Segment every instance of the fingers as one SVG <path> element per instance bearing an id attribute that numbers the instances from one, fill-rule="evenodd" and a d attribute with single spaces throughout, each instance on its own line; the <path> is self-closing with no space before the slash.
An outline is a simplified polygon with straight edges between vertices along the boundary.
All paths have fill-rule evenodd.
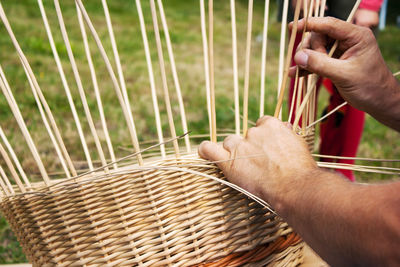
<path id="1" fill-rule="evenodd" d="M 324 53 L 319 52 L 307 49 L 305 49 L 296 53 L 294 60 L 299 67 L 306 70 L 319 75 L 325 77 L 335 80 L 339 78 L 343 73 L 343 69 L 345 65 L 344 60 L 335 59 L 330 57 Z"/>
<path id="2" fill-rule="evenodd" d="M 198 149 L 198 153 L 201 158 L 206 159 L 212 161 L 219 161 L 228 160 L 230 157 L 230 153 L 222 147 L 222 146 L 212 142 L 208 141 L 203 141 L 200 145 Z"/>
<path id="3" fill-rule="evenodd" d="M 260 118 L 256 121 L 256 127 L 258 127 L 263 125 L 268 121 L 266 120 L 273 119 L 273 117 L 266 115 Z"/>
<path id="4" fill-rule="evenodd" d="M 294 78 L 296 77 L 297 66 L 292 66 L 291 68 L 290 66 L 289 73 L 289 77 Z M 298 75 L 299 77 L 303 77 L 310 74 L 312 73 L 308 71 L 303 69 L 299 69 L 299 73 Z"/>
<path id="5" fill-rule="evenodd" d="M 283 123 L 288 129 L 292 130 L 293 126 L 290 122 L 285 122 Z"/>
<path id="6" fill-rule="evenodd" d="M 303 31 L 304 27 L 306 26 L 306 31 L 310 32 L 314 32 L 326 35 L 333 39 L 341 41 L 345 40 L 349 41 L 353 39 L 357 36 L 356 34 L 357 30 L 357 26 L 335 18 L 330 17 L 326 17 L 322 18 L 313 17 L 307 19 L 307 24 L 305 26 L 306 21 L 305 19 L 299 20 L 297 28 L 297 32 Z M 293 28 L 293 24 L 289 24 L 289 28 Z M 354 45 L 359 40 L 353 40 Z"/>
<path id="7" fill-rule="evenodd" d="M 223 144 L 223 148 L 229 152 L 231 153 L 235 151 L 238 145 L 243 139 L 244 138 L 238 135 L 230 135 L 224 140 Z"/>

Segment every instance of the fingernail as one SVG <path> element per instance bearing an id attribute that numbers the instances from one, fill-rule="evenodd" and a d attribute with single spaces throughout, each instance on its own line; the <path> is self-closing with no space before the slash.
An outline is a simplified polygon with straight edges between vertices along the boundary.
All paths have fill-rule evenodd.
<path id="1" fill-rule="evenodd" d="M 296 64 L 303 68 L 307 67 L 308 59 L 309 58 L 308 53 L 307 55 L 304 51 L 301 51 L 297 52 L 294 59 L 295 59 Z"/>

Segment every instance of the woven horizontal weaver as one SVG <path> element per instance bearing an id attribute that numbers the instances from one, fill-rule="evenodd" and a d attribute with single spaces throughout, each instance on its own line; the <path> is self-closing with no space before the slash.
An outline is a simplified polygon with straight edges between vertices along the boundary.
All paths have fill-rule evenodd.
<path id="1" fill-rule="evenodd" d="M 62 119 L 53 115 L 58 106 L 46 100 L 47 89 L 42 86 L 19 43 L 30 36 L 16 36 L 5 6 L 0 3 L 0 15 L 4 28 L 10 39 L 10 53 L 17 57 L 37 108 L 38 125 L 48 134 L 38 142 L 27 115 L 18 103 L 13 81 L 6 78 L 7 70 L 0 61 L 0 86 L 21 134 L 21 139 L 14 143 L 26 145 L 29 156 L 21 157 L 9 140 L 11 133 L 4 124 L 0 127 L 1 177 L 1 210 L 17 236 L 29 261 L 35 266 L 295 266 L 302 263 L 303 243 L 298 235 L 262 200 L 227 181 L 214 163 L 200 159 L 197 154 L 195 138 L 189 134 L 184 99 L 190 99 L 190 92 L 182 90 L 180 76 L 184 71 L 178 72 L 173 41 L 168 26 L 169 21 L 161 0 L 131 1 L 137 12 L 136 24 L 126 26 L 136 28 L 143 43 L 143 63 L 148 72 L 149 89 L 135 95 L 126 81 L 131 77 L 124 76 L 125 67 L 120 59 L 111 16 L 119 16 L 109 11 L 106 1 L 65 1 L 64 5 L 75 5 L 77 10 L 63 17 L 64 10 L 58 0 L 51 3 L 38 0 L 36 10 L 43 25 L 38 24 L 31 27 L 41 27 L 39 37 L 48 44 L 52 58 L 52 71 L 43 75 L 58 77 L 57 86 L 65 96 L 59 105 L 67 107 L 72 115 Z M 214 13 L 213 1 L 200 0 L 195 9 L 198 15 L 200 51 L 194 50 L 203 60 L 201 68 L 190 68 L 185 71 L 204 74 L 204 104 L 209 122 L 209 137 L 213 142 L 231 131 L 217 131 L 215 84 L 218 80 L 214 52 Z M 234 133 L 246 135 L 248 121 L 253 13 L 253 0 L 248 0 L 247 12 L 246 38 L 244 42 L 243 111 L 240 115 L 239 72 L 238 46 L 235 1 L 229 1 L 230 20 L 222 24 L 232 32 L 232 89 L 234 97 Z M 310 76 L 295 78 L 297 92 L 293 98 L 289 117 L 295 116 L 294 130 L 304 136 L 312 151 L 314 139 L 316 77 Z M 294 34 L 291 35 L 285 57 L 285 35 L 288 0 L 284 2 L 279 58 L 278 101 L 275 112 L 276 117 L 280 116 L 285 88 L 288 82 L 288 71 L 293 50 Z M 147 119 L 136 115 L 132 112 L 146 95 L 147 105 L 154 113 L 157 144 L 152 145 L 135 128 Z M 261 54 L 260 116 L 264 115 L 269 4 L 268 0 L 264 2 Z M 70 41 L 67 26 L 75 22 L 69 27 L 81 33 L 86 72 L 82 70 L 81 62 L 75 59 L 74 43 Z M 323 16 L 326 1 L 304 1 L 304 16 Z M 121 132 L 130 153 L 121 155 L 113 144 L 112 131 Z M 86 6 L 100 5 L 104 10 L 103 22 L 93 22 Z M 118 111 L 126 125 L 117 129 L 110 129 L 107 116 Z M 102 109 L 105 101 L 118 101 L 119 111 Z M 102 67 L 109 83 L 99 82 L 95 71 Z M 23 162 L 28 159 L 36 165 L 33 171 L 27 171 Z M 295 11 L 295 30 L 300 14 L 300 0 Z M 75 141 L 64 137 L 67 131 L 74 131 Z M 58 25 L 50 25 L 48 17 L 56 18 Z M 81 149 L 76 151 L 69 148 L 74 141 Z M 181 126 L 175 127 L 176 116 L 180 117 Z M 166 108 L 158 107 L 161 95 Z M 99 34 L 98 28 L 106 28 L 107 34 Z M 53 154 L 45 157 L 50 145 Z M 153 67 L 155 57 L 160 68 Z M 171 83 L 177 93 L 172 96 Z M 69 122 L 68 129 L 61 127 Z M 295 105 L 297 113 L 291 114 Z M 115 93 L 111 98 L 108 90 Z M 163 132 L 169 128 L 168 136 Z"/>

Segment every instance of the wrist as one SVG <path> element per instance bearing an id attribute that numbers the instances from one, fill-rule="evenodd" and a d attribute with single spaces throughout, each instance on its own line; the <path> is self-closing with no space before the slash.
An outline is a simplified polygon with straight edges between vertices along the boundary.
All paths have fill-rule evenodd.
<path id="1" fill-rule="evenodd" d="M 388 126 L 400 131 L 400 105 L 399 107 L 400 100 L 400 85 L 396 78 L 390 73 L 385 81 L 382 86 L 383 90 L 379 90 L 381 95 L 369 103 L 375 103 L 375 105 L 371 105 L 371 110 L 365 110 L 374 117 L 380 121 Z"/>
<path id="2" fill-rule="evenodd" d="M 350 195 L 350 191 L 354 189 L 354 184 L 350 182 L 335 172 L 325 170 L 318 168 L 300 171 L 294 180 L 289 184 L 283 186 L 280 194 L 275 197 L 271 204 L 277 213 L 291 224 L 291 219 L 295 214 L 303 214 L 305 218 L 312 215 L 312 211 L 317 207 L 329 206 L 332 198 L 336 201 L 339 199 L 347 199 L 343 196 Z M 299 216 L 294 216 L 295 217 L 299 218 Z"/>
<path id="3" fill-rule="evenodd" d="M 274 209 L 278 214 L 284 214 L 288 212 L 297 205 L 299 199 L 304 192 L 309 190 L 309 187 L 313 188 L 312 187 L 315 182 L 315 178 L 319 177 L 321 170 L 317 166 L 313 167 L 296 170 L 291 172 L 291 174 L 285 177 L 281 177 L 281 179 L 277 179 L 278 181 L 272 185 L 270 184 L 266 184 L 263 186 L 263 190 L 261 194 L 263 199 L 267 200 L 267 201 Z"/>

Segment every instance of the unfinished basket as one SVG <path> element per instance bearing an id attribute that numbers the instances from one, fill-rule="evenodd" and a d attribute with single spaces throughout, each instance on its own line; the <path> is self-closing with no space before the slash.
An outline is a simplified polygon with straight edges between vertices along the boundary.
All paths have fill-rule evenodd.
<path id="1" fill-rule="evenodd" d="M 150 143 L 141 142 L 135 124 L 146 118 L 134 118 L 132 111 L 132 93 L 125 80 L 106 0 L 96 3 L 104 8 L 104 16 L 110 42 L 105 45 L 85 7 L 89 1 L 66 1 L 76 4 L 76 18 L 69 13 L 68 22 L 75 21 L 75 28 L 81 32 L 87 62 L 85 74 L 91 78 L 94 95 L 81 79 L 82 66 L 78 66 L 63 17 L 63 11 L 58 0 L 54 0 L 54 5 L 37 0 L 39 11 L 55 62 L 54 73 L 44 75 L 59 75 L 62 81 L 56 85 L 65 89 L 66 98 L 63 104 L 69 107 L 82 151 L 72 151 L 69 147 L 71 140 L 64 139 L 63 118 L 55 118 L 52 111 L 57 109 L 54 103 L 48 103 L 39 83 L 18 41 L 28 36 L 16 37 L 0 2 L 0 17 L 21 62 L 41 120 L 48 134 L 46 145 L 51 145 L 53 153 L 44 160 L 44 153 L 31 133 L 28 117 L 18 105 L 13 88 L 14 81 L 7 82 L 5 71 L 0 67 L 0 87 L 24 138 L 17 142 L 26 142 L 36 167 L 30 171 L 23 168 L 23 158 L 16 153 L 5 133 L 12 134 L 7 128 L 0 130 L 1 140 L 0 149 L 6 169 L 0 168 L 1 210 L 17 236 L 30 262 L 35 266 L 283 266 L 298 266 L 302 261 L 303 244 L 297 234 L 271 210 L 265 202 L 226 181 L 220 170 L 213 163 L 198 159 L 195 145 L 188 134 L 178 137 L 173 116 L 179 114 L 182 125 L 179 131 L 187 133 L 188 129 L 180 83 L 162 1 L 151 0 L 142 11 L 141 1 L 135 0 L 135 5 L 139 21 L 137 25 L 128 25 L 140 29 L 150 86 L 148 94 L 153 106 L 158 143 L 145 149 Z M 217 131 L 214 67 L 214 33 L 213 0 L 208 1 L 208 31 L 206 25 L 206 8 L 204 0 L 200 0 L 200 24 L 203 53 L 207 108 L 210 128 L 209 135 L 212 142 L 224 134 Z M 247 133 L 253 10 L 253 0 L 248 1 L 248 15 L 244 75 L 243 102 L 243 124 L 240 128 L 239 85 L 235 8 L 235 0 L 230 0 L 232 45 L 235 134 Z M 315 129 L 308 127 L 316 118 L 313 108 L 315 77 L 306 77 L 298 83 L 297 110 L 295 129 L 306 137 L 312 150 Z M 129 156 L 116 154 L 102 102 L 118 100 L 126 126 L 126 138 L 130 140 L 135 153 Z M 294 38 L 290 38 L 288 51 L 284 62 L 286 23 L 282 24 L 279 81 L 280 96 L 274 115 L 280 115 Z M 265 10 L 262 37 L 260 116 L 264 114 L 266 60 L 269 0 L 264 3 Z M 101 63 L 116 94 L 113 98 L 102 99 L 109 84 L 98 83 L 96 71 Z M 47 15 L 58 19 L 63 45 L 64 59 L 59 56 L 60 45 L 55 40 Z M 324 3 L 308 6 L 307 16 L 323 16 Z M 171 103 L 168 86 L 169 73 L 176 91 L 177 111 Z M 73 83 L 69 80 L 74 80 L 84 114 L 79 114 L 71 88 Z M 151 15 L 154 39 L 148 39 L 145 14 Z M 160 69 L 154 73 L 152 63 L 152 44 L 157 54 Z M 157 87 L 162 88 L 166 110 L 160 112 Z M 161 120 L 167 118 L 171 139 L 165 139 Z M 167 52 L 170 69 L 166 70 L 164 48 Z M 284 0 L 283 22 L 287 13 L 288 1 Z M 99 112 L 99 124 L 93 118 L 93 112 Z M 64 70 L 65 61 L 69 61 L 71 70 Z M 295 22 L 299 17 L 299 3 L 295 15 Z M 35 179 L 35 172 L 40 172 L 40 179 Z M 58 167 L 49 170 L 49 165 Z M 95 103 L 91 106 L 89 100 Z"/>

